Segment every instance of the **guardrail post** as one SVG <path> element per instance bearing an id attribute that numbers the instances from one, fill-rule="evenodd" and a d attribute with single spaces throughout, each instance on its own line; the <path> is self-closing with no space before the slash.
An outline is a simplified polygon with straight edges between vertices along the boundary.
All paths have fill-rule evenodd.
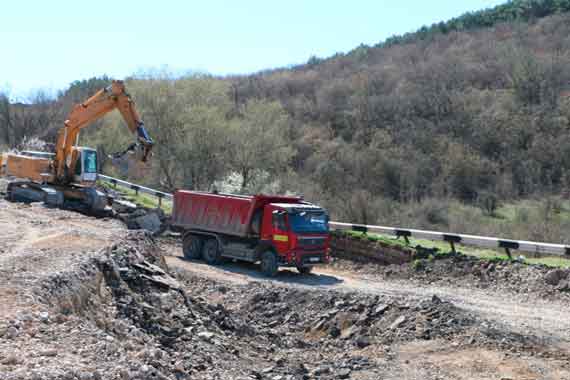
<path id="1" fill-rule="evenodd" d="M 397 237 L 403 237 L 407 245 L 410 245 L 409 237 L 411 236 L 411 232 L 406 230 L 396 230 L 395 232 Z"/>
<path id="2" fill-rule="evenodd" d="M 445 234 L 443 234 L 443 240 L 449 242 L 451 248 L 451 252 L 454 254 L 458 253 L 456 251 L 455 243 L 460 243 L 461 241 L 461 237 L 457 235 Z"/>
<path id="3" fill-rule="evenodd" d="M 368 228 L 364 225 L 356 225 L 356 224 L 352 226 L 352 230 L 356 232 L 360 232 L 364 234 L 365 235 L 367 234 Z"/>
<path id="4" fill-rule="evenodd" d="M 519 243 L 515 242 L 517 241 L 500 240 L 499 242 L 499 246 L 500 248 L 504 248 L 507 255 L 510 260 L 512 260 L 511 248 L 515 250 L 519 248 Z"/>

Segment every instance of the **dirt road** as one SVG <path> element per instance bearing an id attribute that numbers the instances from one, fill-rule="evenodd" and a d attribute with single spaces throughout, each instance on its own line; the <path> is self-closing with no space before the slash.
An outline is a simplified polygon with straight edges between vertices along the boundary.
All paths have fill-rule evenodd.
<path id="1" fill-rule="evenodd" d="M 562 301 L 543 300 L 524 296 L 497 292 L 492 289 L 453 288 L 429 285 L 419 286 L 402 281 L 381 281 L 369 276 L 343 272 L 326 267 L 316 270 L 310 275 L 301 275 L 294 269 L 282 269 L 276 278 L 269 279 L 261 275 L 258 266 L 244 263 L 229 263 L 216 267 L 211 266 L 199 261 L 189 261 L 182 258 L 178 245 L 167 246 L 167 251 L 171 256 L 167 257 L 168 266 L 175 267 L 220 281 L 241 284 L 257 282 L 279 286 L 366 293 L 400 297 L 412 301 L 436 295 L 442 299 L 449 301 L 466 310 L 480 314 L 486 319 L 494 320 L 508 326 L 513 331 L 523 334 L 532 333 L 541 337 L 546 341 L 570 352 L 570 319 L 566 317 L 570 314 L 570 306 Z"/>

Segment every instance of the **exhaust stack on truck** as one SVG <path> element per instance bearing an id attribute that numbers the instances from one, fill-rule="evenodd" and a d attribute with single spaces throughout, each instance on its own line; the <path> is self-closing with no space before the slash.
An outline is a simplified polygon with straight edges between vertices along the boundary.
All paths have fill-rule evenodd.
<path id="1" fill-rule="evenodd" d="M 261 262 L 261 270 L 268 276 L 274 276 L 280 266 L 296 267 L 301 273 L 309 273 L 315 264 L 323 264 L 329 261 L 329 238 L 328 216 L 325 210 L 320 207 L 304 201 L 299 197 L 264 195 L 247 196 L 179 190 L 174 195 L 174 204 L 171 224 L 183 230 L 183 252 L 185 257 L 191 259 L 203 258 L 209 264 L 219 264 L 223 257 L 251 262 Z"/>

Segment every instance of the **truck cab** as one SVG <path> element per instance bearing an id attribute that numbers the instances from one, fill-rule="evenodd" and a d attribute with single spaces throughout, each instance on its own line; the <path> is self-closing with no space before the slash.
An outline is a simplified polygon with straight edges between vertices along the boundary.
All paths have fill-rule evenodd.
<path id="1" fill-rule="evenodd" d="M 295 266 L 302 272 L 309 272 L 311 267 L 316 264 L 328 262 L 328 239 L 329 233 L 328 216 L 322 208 L 309 204 L 272 203 L 265 206 L 264 214 L 261 231 L 261 240 L 270 242 L 279 255 L 280 265 Z"/>

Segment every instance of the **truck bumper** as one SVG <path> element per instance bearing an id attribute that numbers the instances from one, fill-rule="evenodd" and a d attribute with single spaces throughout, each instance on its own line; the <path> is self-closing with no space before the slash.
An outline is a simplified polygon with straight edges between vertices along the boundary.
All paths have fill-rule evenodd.
<path id="1" fill-rule="evenodd" d="M 312 254 L 305 254 L 299 257 L 298 262 L 302 266 L 318 264 L 323 264 L 327 263 L 326 257 L 324 253 L 320 253 L 316 254 L 314 253 L 310 253 Z"/>
<path id="2" fill-rule="evenodd" d="M 330 260 L 329 259 L 330 256 L 328 251 L 323 252 L 323 251 L 304 252 L 295 252 L 290 256 L 290 261 L 284 265 L 293 266 L 309 266 L 323 264 L 328 264 Z"/>

